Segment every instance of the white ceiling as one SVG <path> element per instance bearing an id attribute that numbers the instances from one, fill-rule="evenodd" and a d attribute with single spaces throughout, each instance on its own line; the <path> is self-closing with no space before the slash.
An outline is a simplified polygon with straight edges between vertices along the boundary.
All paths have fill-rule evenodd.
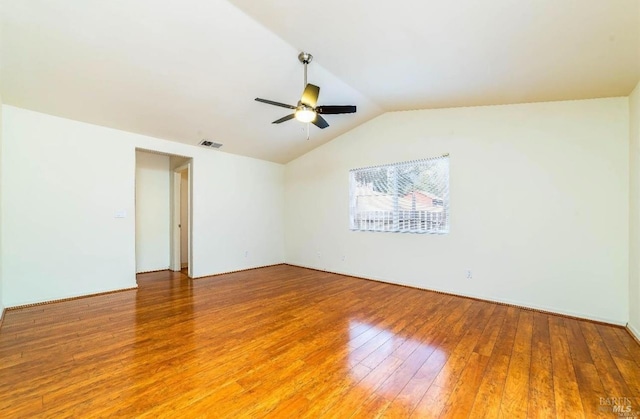
<path id="1" fill-rule="evenodd" d="M 204 138 L 223 143 L 223 151 L 284 163 L 386 111 L 591 98 L 628 95 L 640 78 L 640 0 L 457 0 L 453 1 L 411 0 L 391 2 L 355 0 L 326 0 L 321 2 L 233 0 L 109 0 L 1 0 L 0 78 L 3 103 L 124 130 L 195 145 Z M 289 110 L 254 102 L 255 96 L 295 104 L 303 89 L 302 68 L 296 57 L 301 49 L 312 53 L 315 58 L 309 69 L 309 81 L 321 87 L 319 104 L 356 104 L 358 114 L 326 116 L 331 126 L 324 130 L 311 126 L 311 140 L 306 141 L 305 125 L 293 120 L 276 126 L 270 122 L 287 114 Z"/>

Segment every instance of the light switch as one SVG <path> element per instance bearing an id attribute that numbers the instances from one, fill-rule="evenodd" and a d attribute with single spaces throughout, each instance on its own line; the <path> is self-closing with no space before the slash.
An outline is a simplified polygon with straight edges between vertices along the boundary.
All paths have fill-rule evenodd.
<path id="1" fill-rule="evenodd" d="M 127 214 L 126 210 L 117 210 L 115 213 L 115 218 L 126 218 Z"/>

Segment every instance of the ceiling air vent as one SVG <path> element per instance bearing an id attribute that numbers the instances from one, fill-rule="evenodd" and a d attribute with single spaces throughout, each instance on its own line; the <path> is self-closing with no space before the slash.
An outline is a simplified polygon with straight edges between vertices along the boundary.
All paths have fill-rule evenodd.
<path id="1" fill-rule="evenodd" d="M 224 144 L 219 143 L 204 139 L 198 144 L 207 147 L 218 149 Z"/>

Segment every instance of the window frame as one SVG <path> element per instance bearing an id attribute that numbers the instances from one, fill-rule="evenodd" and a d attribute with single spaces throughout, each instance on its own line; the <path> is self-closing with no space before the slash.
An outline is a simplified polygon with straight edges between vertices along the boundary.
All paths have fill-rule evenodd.
<path id="1" fill-rule="evenodd" d="M 353 169 L 349 170 L 349 227 L 351 231 L 376 232 L 383 232 L 444 235 L 450 233 L 450 210 L 449 206 L 450 184 L 450 162 L 449 153 L 441 156 L 416 160 Z M 407 169 L 420 171 L 429 170 L 429 166 L 435 167 L 439 164 L 443 165 L 439 170 L 443 171 L 436 183 L 429 186 L 433 189 L 442 189 L 442 196 L 436 195 L 421 189 L 416 189 L 419 185 L 417 179 L 407 182 L 404 177 L 400 187 L 412 189 L 412 205 L 410 210 L 400 208 L 400 200 L 404 200 L 405 208 L 408 194 L 401 192 L 398 179 L 400 168 L 406 173 Z M 358 199 L 368 195 L 359 194 L 357 190 L 365 187 L 370 188 L 371 198 L 376 195 L 387 200 L 391 200 L 393 206 L 392 210 L 358 210 L 359 203 Z M 383 186 L 393 188 L 391 192 L 374 191 L 374 182 L 364 185 L 356 177 L 361 176 L 366 176 L 367 172 L 387 170 Z M 420 192 L 431 199 L 431 206 L 427 209 L 415 209 L 415 192 Z M 423 187 L 425 181 L 421 180 Z M 432 180 L 428 178 L 427 182 Z"/>

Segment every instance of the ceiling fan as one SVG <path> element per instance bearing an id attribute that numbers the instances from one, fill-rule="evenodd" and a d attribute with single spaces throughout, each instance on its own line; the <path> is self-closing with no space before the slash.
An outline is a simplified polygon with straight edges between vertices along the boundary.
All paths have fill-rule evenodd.
<path id="1" fill-rule="evenodd" d="M 305 123 L 312 123 L 322 129 L 329 127 L 328 122 L 320 115 L 356 113 L 356 106 L 350 105 L 317 105 L 320 88 L 317 86 L 307 82 L 307 65 L 312 61 L 313 57 L 311 54 L 302 51 L 298 56 L 299 61 L 304 64 L 304 90 L 301 98 L 298 102 L 297 106 L 290 105 L 261 98 L 255 98 L 256 101 L 293 110 L 295 112 L 272 122 L 274 124 L 278 124 L 295 118 L 299 121 Z"/>

